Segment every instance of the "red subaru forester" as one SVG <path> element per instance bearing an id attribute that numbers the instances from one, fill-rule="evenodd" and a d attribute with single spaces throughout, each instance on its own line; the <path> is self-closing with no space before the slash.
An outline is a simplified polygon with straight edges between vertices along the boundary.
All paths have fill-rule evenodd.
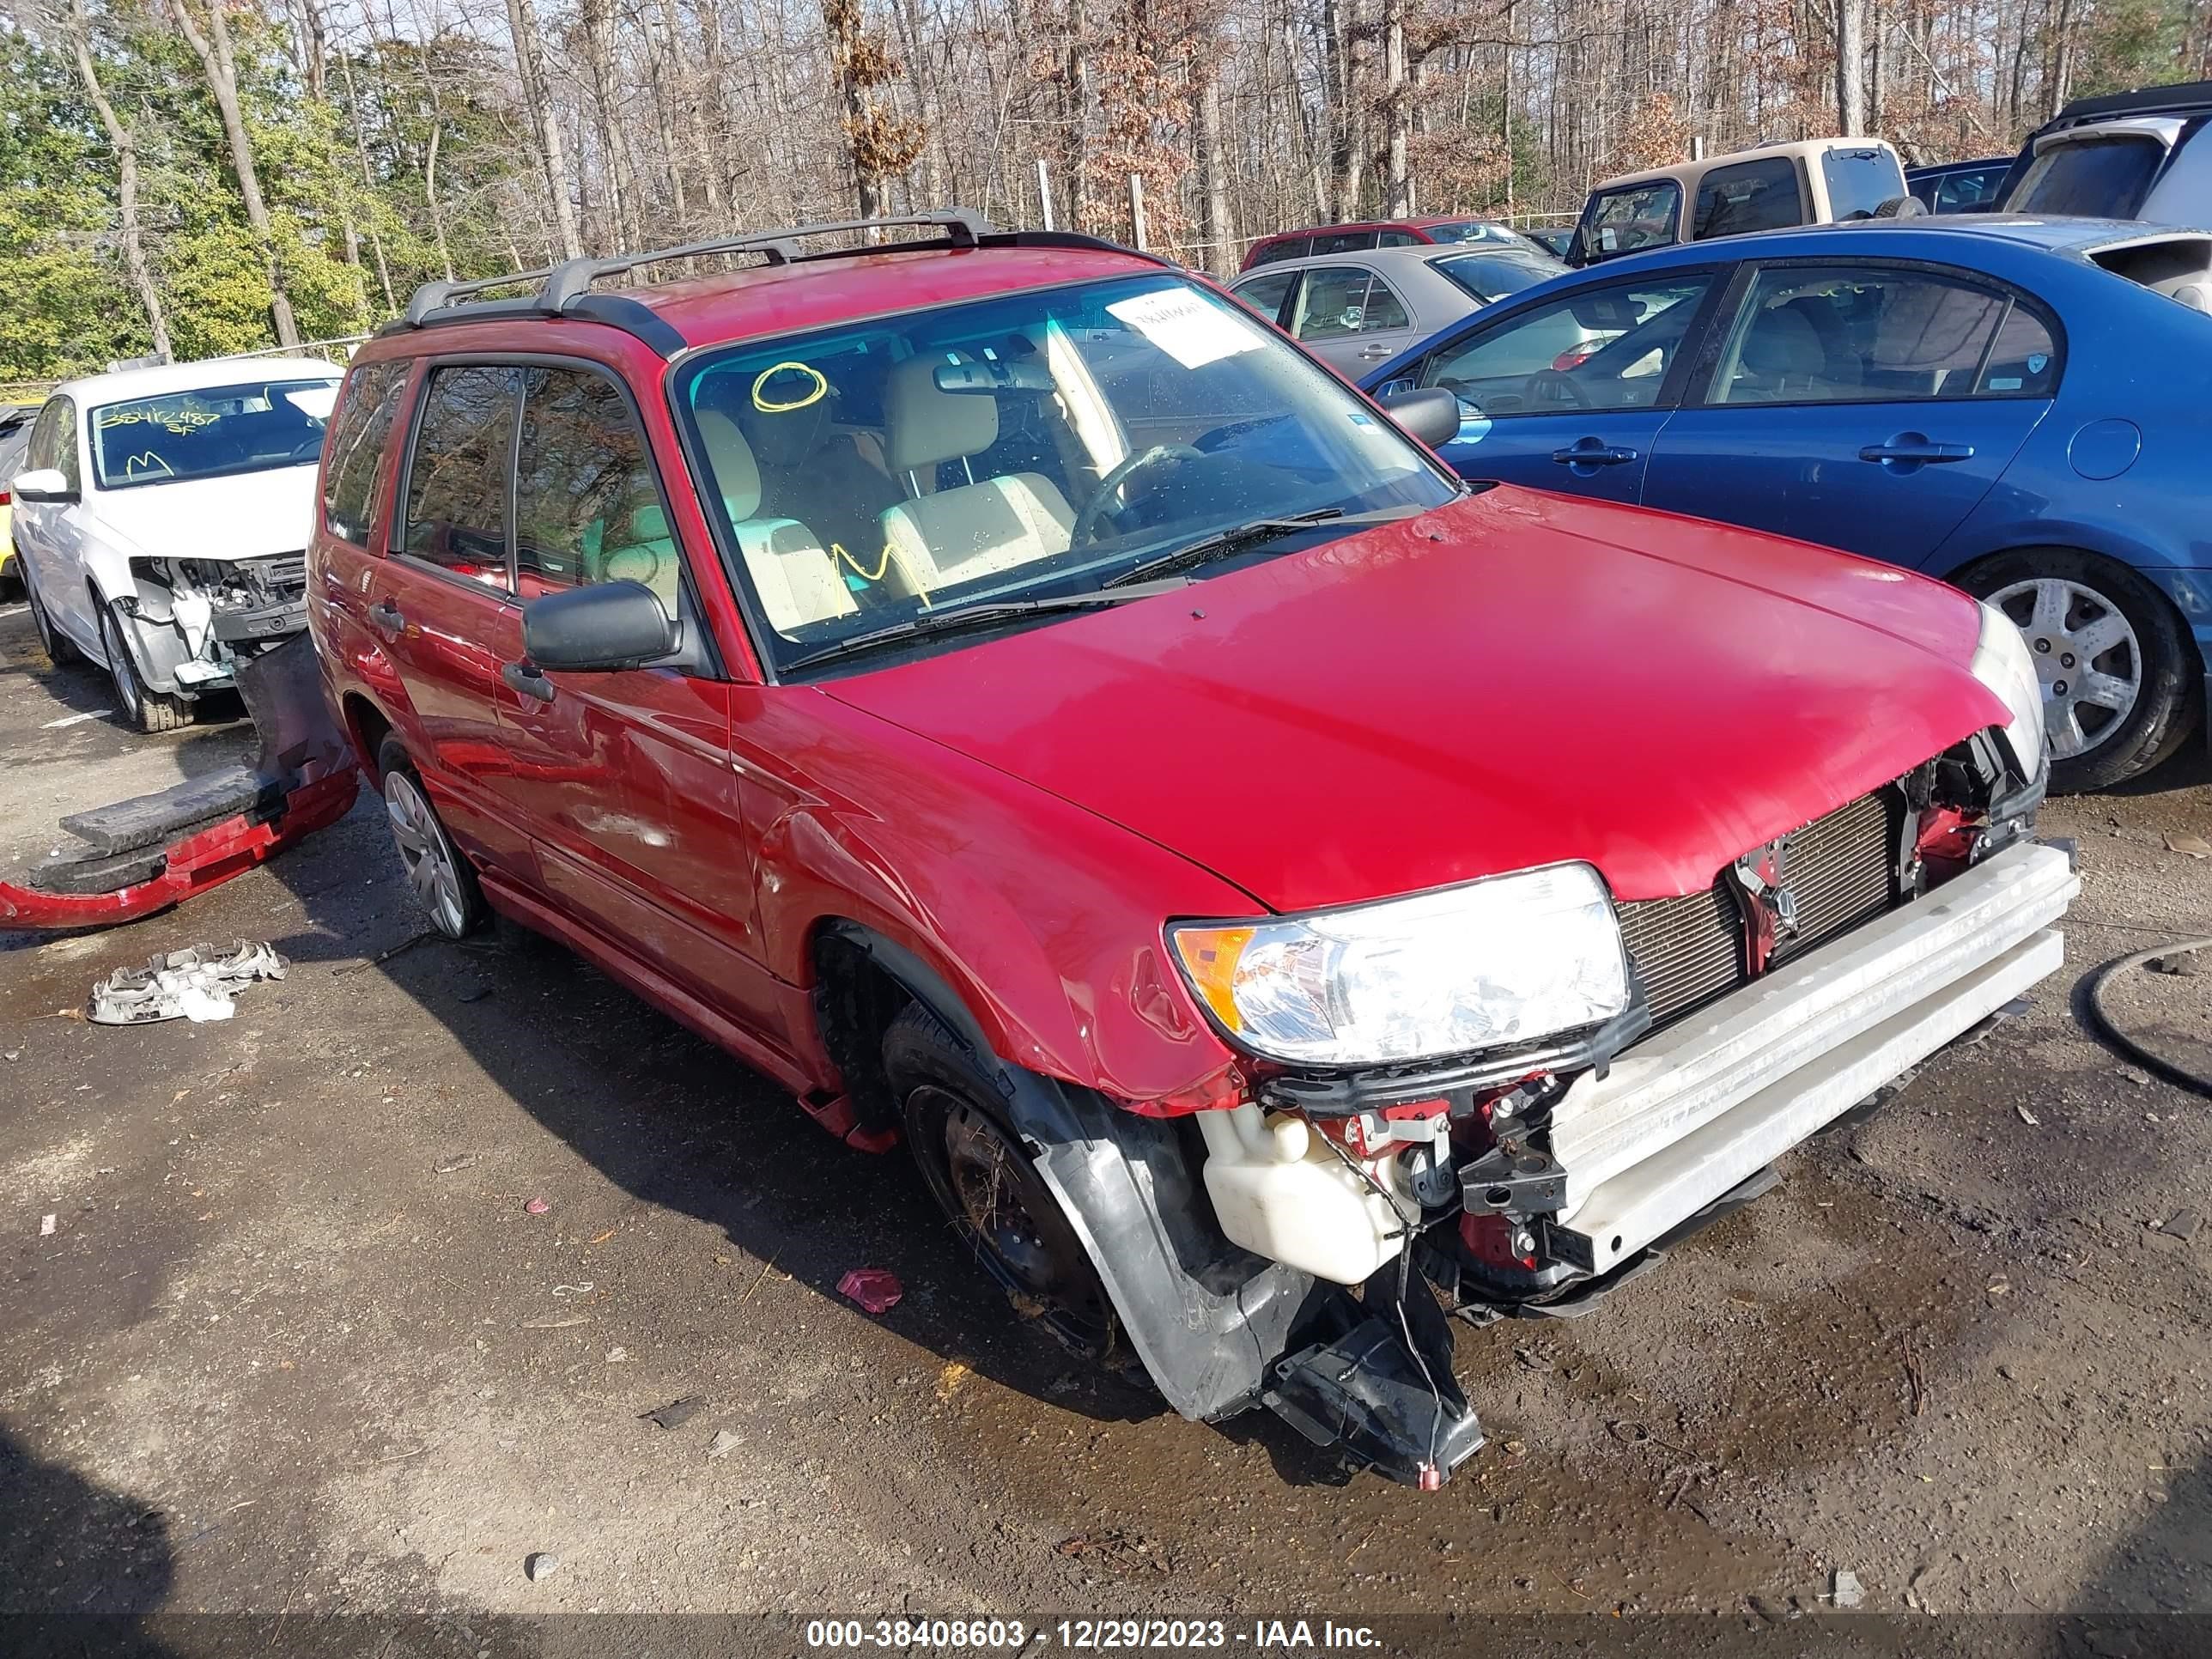
<path id="1" fill-rule="evenodd" d="M 2072 860 L 2031 834 L 2046 773 L 2037 674 L 2012 623 L 1956 591 L 1881 565 L 1707 522 L 1456 480 L 1424 447 L 1457 425 L 1449 393 L 1372 404 L 1207 283 L 1159 259 L 1068 234 L 1001 233 L 959 210 L 902 221 L 916 240 L 854 251 L 810 227 L 536 273 L 519 299 L 434 283 L 353 361 L 325 453 L 308 593 L 328 696 L 383 794 L 409 879 L 439 929 L 459 936 L 496 910 L 558 939 L 793 1092 L 831 1133 L 870 1151 L 906 1140 L 933 1195 L 1002 1286 L 1080 1351 L 1139 1364 L 1177 1411 L 1209 1420 L 1261 1404 L 1395 1479 L 1436 1485 L 1482 1439 L 1452 1372 L 1449 1321 L 1576 1310 L 1650 1264 L 1665 1243 L 1765 1189 L 1776 1158 L 2055 969 Z M 606 291 L 601 282 L 671 255 L 752 261 L 724 276 Z"/>

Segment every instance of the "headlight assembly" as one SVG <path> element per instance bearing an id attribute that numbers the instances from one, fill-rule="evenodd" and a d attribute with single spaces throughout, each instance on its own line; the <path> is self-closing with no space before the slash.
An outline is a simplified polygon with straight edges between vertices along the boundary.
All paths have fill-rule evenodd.
<path id="1" fill-rule="evenodd" d="M 1626 1012 L 1629 1000 L 1626 961 L 1604 883 L 1591 866 L 1573 862 L 1305 917 L 1172 925 L 1169 938 L 1193 990 L 1232 1042 L 1255 1054 L 1282 1061 L 1340 1066 L 1370 1065 L 1447 1056 L 1530 1041 L 1601 1024 Z"/>
<path id="2" fill-rule="evenodd" d="M 2033 655 L 2019 628 L 2000 610 L 1983 601 L 1979 638 L 1970 665 L 1972 674 L 2003 702 L 2011 714 L 2004 729 L 2023 775 L 2031 780 L 2039 775 L 2045 760 L 2045 696 Z"/>

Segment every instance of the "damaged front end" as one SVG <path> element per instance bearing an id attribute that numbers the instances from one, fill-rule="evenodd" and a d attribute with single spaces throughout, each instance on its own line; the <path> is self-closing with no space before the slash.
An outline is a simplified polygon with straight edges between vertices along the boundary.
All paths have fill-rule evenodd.
<path id="1" fill-rule="evenodd" d="M 2030 838 L 2044 773 L 2026 775 L 2002 729 L 1993 727 L 1776 841 L 1747 850 L 1694 894 L 1605 904 L 1626 979 L 1617 1005 L 1585 953 L 1523 980 L 1515 993 L 1608 1012 L 1580 1026 L 1451 1056 L 1362 1066 L 1283 1060 L 1264 1051 L 1310 1042 L 1327 1019 L 1358 1024 L 1364 971 L 1402 997 L 1419 994 L 1389 974 L 1430 964 L 1417 933 L 1307 922 L 1201 929 L 1204 957 L 1178 940 L 1196 994 L 1244 1054 L 1217 1105 L 1193 1117 L 1212 1218 L 1235 1250 L 1298 1276 L 1297 1309 L 1240 1404 L 1265 1403 L 1309 1437 L 1408 1485 L 1436 1486 L 1483 1442 L 1475 1413 L 1451 1376 L 1450 1316 L 1480 1327 L 1504 1317 L 1571 1316 L 1658 1262 L 1669 1245 L 1771 1188 L 1775 1159 L 2000 1010 L 2060 965 L 2057 921 L 2078 889 L 2069 851 Z M 1513 945 L 1541 954 L 1588 922 L 1559 902 Z M 1381 968 L 1346 952 L 1396 953 Z M 1255 956 L 1271 926 L 1289 937 Z"/>
<path id="2" fill-rule="evenodd" d="M 304 551 L 261 558 L 229 560 L 173 557 L 139 557 L 131 560 L 131 591 L 117 600 L 143 684 L 156 693 L 190 698 L 234 686 L 240 667 L 306 631 L 306 569 Z"/>

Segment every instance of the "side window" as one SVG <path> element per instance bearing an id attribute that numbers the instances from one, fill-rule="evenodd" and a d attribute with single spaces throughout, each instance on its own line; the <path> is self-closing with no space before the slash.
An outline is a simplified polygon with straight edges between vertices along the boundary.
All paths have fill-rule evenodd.
<path id="1" fill-rule="evenodd" d="M 350 374 L 331 424 L 323 495 L 325 521 L 331 532 L 358 546 L 368 544 L 378 481 L 409 369 L 404 362 L 385 362 L 360 366 Z"/>
<path id="2" fill-rule="evenodd" d="M 1409 232 L 1400 230 L 1387 230 L 1379 233 L 1376 246 L 1383 247 L 1406 246 L 1421 245 L 1425 239 L 1419 237 Z"/>
<path id="3" fill-rule="evenodd" d="M 581 368 L 535 367 L 524 370 L 521 428 L 517 454 L 514 510 L 517 589 L 523 598 L 585 583 L 634 579 L 652 588 L 672 616 L 677 609 L 681 564 L 647 451 L 646 441 L 621 391 L 605 374 Z"/>
<path id="4" fill-rule="evenodd" d="M 508 472 L 516 418 L 519 371 L 510 367 L 483 365 L 441 368 L 430 372 L 409 466 L 401 550 L 504 591 L 510 587 L 507 559 Z"/>
<path id="5" fill-rule="evenodd" d="M 1364 267 L 1346 265 L 1309 269 L 1298 301 L 1292 331 L 1300 340 L 1322 341 L 1388 329 L 1402 329 L 1411 325 L 1402 306 L 1384 283 Z"/>
<path id="6" fill-rule="evenodd" d="M 38 416 L 25 456 L 25 470 L 58 468 L 64 473 L 69 489 L 81 489 L 81 471 L 77 454 L 76 408 L 65 396 L 51 398 Z"/>
<path id="7" fill-rule="evenodd" d="M 1232 291 L 1237 298 L 1271 321 L 1279 319 L 1283 304 L 1297 281 L 1297 272 L 1273 273 L 1240 283 Z"/>
<path id="8" fill-rule="evenodd" d="M 1593 289 L 1537 307 L 1475 333 L 1427 360 L 1419 384 L 1451 389 L 1471 414 L 1492 417 L 1582 410 L 1599 413 L 1654 406 L 1712 279 L 1694 275 L 1648 283 L 1628 283 Z"/>
<path id="9" fill-rule="evenodd" d="M 1876 268 L 1821 270 L 1771 268 L 1760 271 L 1725 349 L 1709 398 L 1721 404 L 1879 401 L 2049 394 L 2057 374 L 2053 342 L 2039 319 L 2001 291 L 1921 271 Z"/>
<path id="10" fill-rule="evenodd" d="M 1311 251 L 1316 256 L 1340 254 L 1371 249 L 1377 246 L 1378 233 L 1371 230 L 1315 235 Z"/>
<path id="11" fill-rule="evenodd" d="M 1936 213 L 1954 213 L 1977 210 L 1992 203 L 2007 170 L 2001 168 L 1966 171 L 1948 175 L 1936 181 L 1930 206 Z"/>
<path id="12" fill-rule="evenodd" d="M 1262 246 L 1254 264 L 1261 265 L 1304 257 L 1311 252 L 1311 238 L 1304 236 L 1293 236 L 1279 239 Z"/>
<path id="13" fill-rule="evenodd" d="M 1695 202 L 1692 240 L 1801 224 L 1806 220 L 1796 163 L 1789 158 L 1777 156 L 1711 170 L 1700 181 Z"/>
<path id="14" fill-rule="evenodd" d="M 1680 199 L 1680 186 L 1671 180 L 1661 180 L 1648 184 L 1626 186 L 1596 198 L 1587 208 L 1577 235 L 1581 255 L 1585 261 L 1607 258 L 1646 247 L 1671 245 L 1677 240 L 1675 229 Z"/>
<path id="15" fill-rule="evenodd" d="M 39 470 L 56 466 L 57 436 L 66 399 L 52 398 L 46 404 L 36 418 L 25 454 L 25 470 Z"/>

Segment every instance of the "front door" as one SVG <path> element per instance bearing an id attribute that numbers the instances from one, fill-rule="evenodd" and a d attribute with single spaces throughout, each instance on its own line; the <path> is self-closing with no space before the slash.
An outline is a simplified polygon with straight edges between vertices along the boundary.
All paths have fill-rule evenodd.
<path id="1" fill-rule="evenodd" d="M 496 784 L 514 817 L 529 826 L 539 886 L 684 988 L 758 1031 L 774 1030 L 778 1012 L 757 943 L 752 875 L 730 750 L 730 685 L 714 674 L 664 667 L 538 673 L 526 662 L 519 634 L 502 673 L 500 720 L 507 760 Z M 620 382 L 593 365 L 533 364 L 520 370 L 523 403 L 514 481 L 514 562 L 517 592 L 524 603 L 584 584 L 627 580 L 646 585 L 693 638 L 702 633 L 685 559 L 674 537 L 647 439 Z"/>
<path id="2" fill-rule="evenodd" d="M 50 624 L 97 659 L 104 657 L 87 575 L 88 507 L 80 500 L 15 502 L 11 533 L 19 561 Z M 37 418 L 24 457 L 22 471 L 52 469 L 61 471 L 71 492 L 82 492 L 82 483 L 76 410 L 69 397 L 55 397 L 46 404 Z"/>
<path id="3" fill-rule="evenodd" d="M 1429 353 L 1407 376 L 1414 385 L 1449 388 L 1461 403 L 1461 430 L 1440 453 L 1463 476 L 1627 502 L 1638 500 L 1649 458 L 1669 414 L 1674 388 L 1703 330 L 1699 323 L 1717 279 L 1708 271 L 1690 271 L 1595 286 L 1469 325 Z"/>
<path id="4" fill-rule="evenodd" d="M 1990 490 L 2051 404 L 2061 368 L 2052 334 L 2033 301 L 1978 276 L 1905 266 L 1776 264 L 1761 268 L 1749 285 L 1706 386 L 1675 413 L 1656 441 L 1644 493 L 1646 504 L 1800 538 L 1911 567 L 1923 563 Z"/>

